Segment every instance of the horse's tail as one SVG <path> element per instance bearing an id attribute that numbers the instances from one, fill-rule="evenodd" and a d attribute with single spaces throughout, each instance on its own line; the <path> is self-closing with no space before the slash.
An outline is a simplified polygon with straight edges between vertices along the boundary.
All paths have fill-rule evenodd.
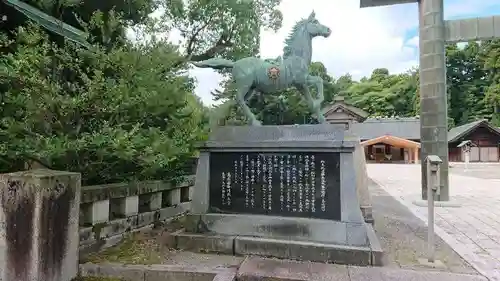
<path id="1" fill-rule="evenodd" d="M 214 58 L 206 60 L 197 62 L 195 62 L 191 63 L 197 67 L 203 68 L 222 69 L 231 68 L 234 66 L 234 62 L 230 60 L 219 58 Z"/>

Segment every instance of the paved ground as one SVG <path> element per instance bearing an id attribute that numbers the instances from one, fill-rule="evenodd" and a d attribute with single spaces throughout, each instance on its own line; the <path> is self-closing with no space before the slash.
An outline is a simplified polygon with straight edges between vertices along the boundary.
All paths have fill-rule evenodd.
<path id="1" fill-rule="evenodd" d="M 483 179 L 487 179 L 496 180 L 500 181 L 500 163 L 469 163 L 467 166 L 463 163 L 452 163 L 451 165 L 452 167 L 448 170 L 453 174 L 471 177 Z"/>
<path id="2" fill-rule="evenodd" d="M 460 208 L 436 208 L 436 233 L 479 272 L 493 281 L 500 281 L 500 179 L 500 166 L 495 164 L 491 165 L 479 164 L 469 165 L 468 169 L 459 164 L 451 168 L 450 179 L 451 196 L 453 202 L 460 204 Z M 420 197 L 420 167 L 416 165 L 370 164 L 367 167 L 369 176 L 383 187 L 382 188 L 408 208 L 412 213 L 426 222 L 427 218 L 427 208 L 415 206 L 412 202 Z"/>
<path id="3" fill-rule="evenodd" d="M 380 187 L 374 182 L 370 180 L 369 187 L 373 204 L 373 213 L 375 220 L 375 230 L 380 240 L 386 260 L 385 267 L 419 270 L 434 270 L 458 273 L 477 274 L 477 272 L 454 251 L 451 247 L 438 237 L 436 240 L 436 257 L 443 262 L 445 268 L 431 268 L 422 266 L 417 259 L 426 257 L 427 227 L 425 223 L 414 215 L 404 206 Z"/>

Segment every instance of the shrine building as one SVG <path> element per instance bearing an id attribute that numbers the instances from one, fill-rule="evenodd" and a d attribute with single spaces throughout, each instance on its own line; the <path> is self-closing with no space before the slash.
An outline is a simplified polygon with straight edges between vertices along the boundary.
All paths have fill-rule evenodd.
<path id="1" fill-rule="evenodd" d="M 323 109 L 323 113 L 327 121 L 333 124 L 344 123 L 352 133 L 360 138 L 368 162 L 387 163 L 419 163 L 420 145 L 420 121 L 418 117 L 400 117 L 384 118 L 374 117 L 370 118 L 368 113 L 347 103 L 342 97 L 336 97 L 333 102 Z M 465 157 L 462 148 L 458 147 L 463 141 L 470 141 L 472 145 L 469 158 L 471 162 L 499 162 L 500 128 L 494 127 L 486 120 L 478 120 L 451 129 L 448 133 L 449 162 L 463 162 Z"/>

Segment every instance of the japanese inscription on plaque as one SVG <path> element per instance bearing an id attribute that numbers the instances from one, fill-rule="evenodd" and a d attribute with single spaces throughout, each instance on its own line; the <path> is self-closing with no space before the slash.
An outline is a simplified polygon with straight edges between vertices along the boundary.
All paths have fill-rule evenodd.
<path id="1" fill-rule="evenodd" d="M 212 210 L 218 212 L 264 214 L 288 216 L 307 217 L 340 220 L 340 157 L 339 153 L 254 153 L 220 152 L 210 154 L 210 205 Z"/>

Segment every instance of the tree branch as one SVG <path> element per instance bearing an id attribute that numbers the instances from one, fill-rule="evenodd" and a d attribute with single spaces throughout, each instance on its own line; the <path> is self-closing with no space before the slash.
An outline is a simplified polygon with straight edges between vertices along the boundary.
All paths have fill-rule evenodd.
<path id="1" fill-rule="evenodd" d="M 182 64 L 191 61 L 201 61 L 213 58 L 217 55 L 223 52 L 225 49 L 234 45 L 232 42 L 228 42 L 227 40 L 228 36 L 227 34 L 223 34 L 215 44 L 215 45 L 210 48 L 206 51 L 202 53 L 197 55 L 189 54 L 185 56 L 177 62 L 172 65 L 173 69 L 178 67 Z"/>
<path id="2" fill-rule="evenodd" d="M 205 29 L 212 21 L 214 17 L 215 14 L 212 14 L 202 26 L 195 31 L 188 41 L 188 46 L 187 44 L 186 52 L 188 56 L 192 54 L 194 48 L 193 47 L 194 43 L 197 41 L 197 37 L 201 31 Z"/>

